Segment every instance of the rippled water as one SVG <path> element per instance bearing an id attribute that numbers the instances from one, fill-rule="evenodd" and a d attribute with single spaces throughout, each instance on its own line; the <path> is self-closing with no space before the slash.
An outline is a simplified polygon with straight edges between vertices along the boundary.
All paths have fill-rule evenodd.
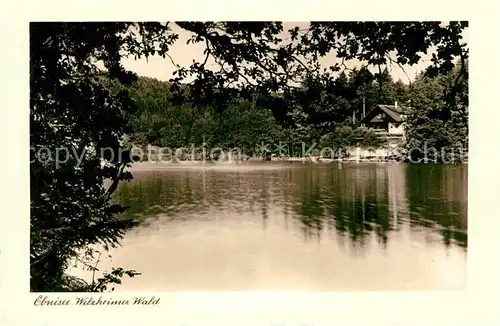
<path id="1" fill-rule="evenodd" d="M 341 290 L 392 290 L 461 288 L 465 285 L 467 245 L 467 166 L 410 165 L 398 164 L 260 164 L 205 168 L 193 167 L 166 168 L 135 172 L 135 180 L 121 185 L 116 195 L 116 200 L 130 207 L 125 216 L 140 220 L 141 224 L 125 236 L 122 247 L 112 251 L 113 260 L 104 262 L 105 267 L 118 266 L 138 270 L 142 275 L 125 281 L 116 291 L 247 290 L 265 289 L 330 291 Z"/>

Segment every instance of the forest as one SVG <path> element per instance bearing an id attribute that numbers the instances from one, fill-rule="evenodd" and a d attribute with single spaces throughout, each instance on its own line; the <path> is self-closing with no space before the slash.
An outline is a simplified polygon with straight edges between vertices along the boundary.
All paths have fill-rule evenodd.
<path id="1" fill-rule="evenodd" d="M 428 147 L 442 149 L 447 153 L 467 149 L 468 125 L 468 112 L 466 103 L 458 104 L 449 112 L 450 117 L 441 116 L 445 104 L 441 95 L 451 89 L 461 66 L 457 63 L 449 73 L 428 77 L 424 70 L 412 82 L 394 81 L 386 66 L 380 73 L 373 73 L 365 67 L 342 72 L 334 79 L 332 87 L 328 89 L 314 80 L 305 81 L 300 88 L 285 96 L 277 94 L 264 98 L 256 96 L 249 99 L 234 97 L 223 110 L 216 107 L 195 105 L 189 94 L 179 102 L 169 82 L 146 77 L 139 77 L 137 82 L 129 86 L 124 86 L 116 81 L 104 80 L 105 84 L 115 93 L 126 89 L 135 103 L 136 108 L 129 121 L 131 133 L 130 140 L 134 145 L 144 148 L 148 145 L 172 149 L 197 147 L 218 148 L 226 150 L 237 148 L 245 155 L 256 156 L 267 154 L 259 152 L 261 144 L 265 144 L 270 154 L 278 155 L 277 149 L 286 148 L 286 155 L 297 155 L 303 142 L 308 148 L 314 144 L 335 149 L 343 149 L 356 146 L 371 148 L 383 147 L 386 143 L 385 139 L 362 127 L 360 121 L 369 110 L 380 104 L 392 104 L 396 102 L 407 108 L 408 120 L 406 130 L 409 136 L 403 147 L 409 148 L 423 148 L 426 140 Z M 468 89 L 466 84 L 458 95 L 462 100 L 466 98 Z"/>

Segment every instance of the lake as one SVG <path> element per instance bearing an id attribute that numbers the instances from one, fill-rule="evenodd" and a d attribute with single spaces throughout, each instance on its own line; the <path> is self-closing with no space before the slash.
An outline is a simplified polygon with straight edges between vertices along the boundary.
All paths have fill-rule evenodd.
<path id="1" fill-rule="evenodd" d="M 130 207 L 124 216 L 137 219 L 141 224 L 125 235 L 122 247 L 112 250 L 112 261 L 103 261 L 104 267 L 114 266 L 138 270 L 142 275 L 126 280 L 115 291 L 184 291 L 289 290 L 333 291 L 356 290 L 424 290 L 457 289 L 465 287 L 467 248 L 467 166 L 413 165 L 385 163 L 335 164 L 261 163 L 224 166 L 139 168 L 134 172 L 135 180 L 121 184 L 114 199 Z"/>

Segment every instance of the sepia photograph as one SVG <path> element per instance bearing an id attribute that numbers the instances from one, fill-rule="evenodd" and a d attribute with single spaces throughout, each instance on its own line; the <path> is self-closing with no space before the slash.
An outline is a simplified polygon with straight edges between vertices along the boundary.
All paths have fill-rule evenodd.
<path id="1" fill-rule="evenodd" d="M 467 288 L 469 113 L 469 25 L 467 21 L 324 21 L 292 22 L 280 21 L 62 22 L 29 22 L 30 262 L 30 292 L 77 292 L 100 293 L 118 292 L 251 291 L 415 291 L 458 290 Z M 150 305 L 156 297 L 136 298 Z M 91 298 L 80 301 L 84 305 L 94 304 Z"/>

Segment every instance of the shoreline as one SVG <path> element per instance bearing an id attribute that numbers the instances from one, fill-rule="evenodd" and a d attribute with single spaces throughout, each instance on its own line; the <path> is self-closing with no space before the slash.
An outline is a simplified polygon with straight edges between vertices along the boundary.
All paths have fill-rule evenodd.
<path id="1" fill-rule="evenodd" d="M 365 159 L 325 159 L 293 158 L 284 158 L 286 159 L 258 160 L 230 161 L 213 162 L 193 161 L 170 162 L 152 161 L 145 161 L 133 163 L 130 168 L 132 172 L 149 171 L 174 170 L 204 170 L 227 171 L 265 170 L 271 170 L 287 168 L 300 164 L 346 164 L 350 165 L 355 164 L 415 164 L 448 165 L 454 165 L 443 163 L 414 163 L 395 160 Z M 462 162 L 457 165 L 467 165 L 469 162 Z"/>

